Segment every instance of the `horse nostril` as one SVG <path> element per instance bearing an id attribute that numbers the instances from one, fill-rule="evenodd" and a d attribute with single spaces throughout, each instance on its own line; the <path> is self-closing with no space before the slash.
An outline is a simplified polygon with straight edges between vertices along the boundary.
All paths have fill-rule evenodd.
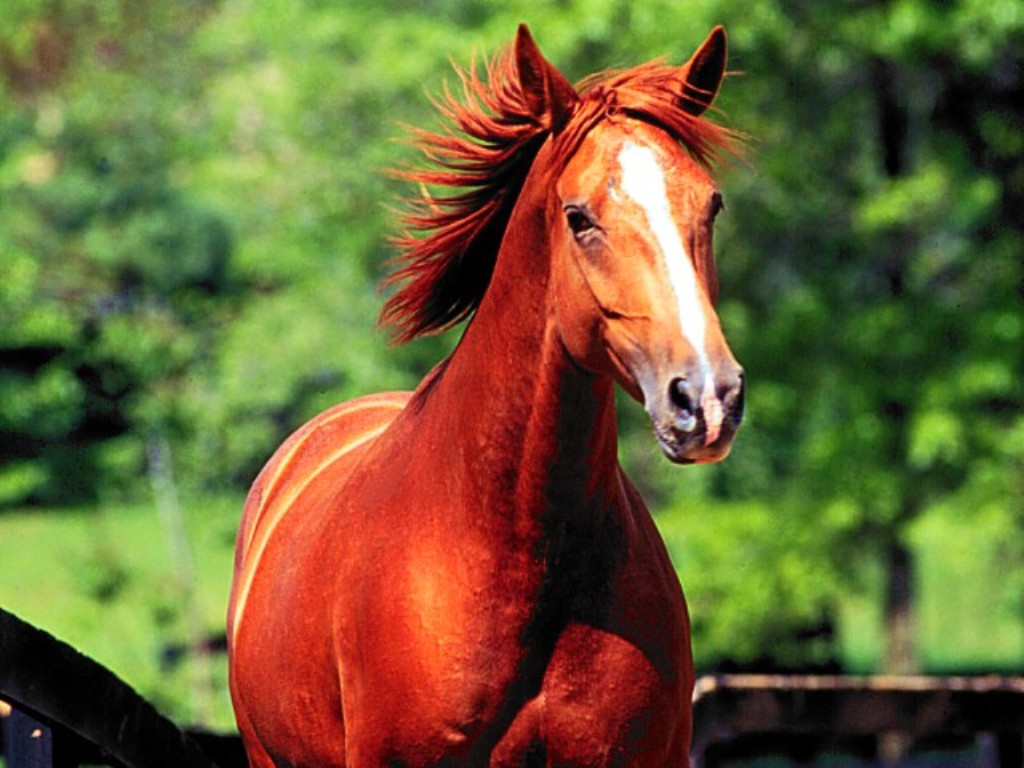
<path id="1" fill-rule="evenodd" d="M 734 423 L 737 425 L 742 421 L 745 407 L 745 375 L 741 372 L 738 376 L 736 382 L 727 394 L 724 401 Z"/>
<path id="2" fill-rule="evenodd" d="M 687 378 L 680 377 L 672 380 L 669 386 L 669 399 L 678 412 L 676 417 L 681 429 L 688 432 L 694 430 L 697 424 L 697 400 L 694 388 Z"/>
<path id="3" fill-rule="evenodd" d="M 740 378 L 738 392 L 736 397 L 735 412 L 735 416 L 738 422 L 741 419 L 744 413 L 745 405 L 745 378 L 741 373 Z"/>

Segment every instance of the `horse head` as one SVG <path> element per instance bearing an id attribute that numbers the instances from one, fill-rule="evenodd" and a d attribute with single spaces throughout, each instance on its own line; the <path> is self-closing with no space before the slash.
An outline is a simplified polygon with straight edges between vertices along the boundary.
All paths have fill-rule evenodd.
<path id="1" fill-rule="evenodd" d="M 555 130 L 552 152 L 564 154 L 556 180 L 548 185 L 547 214 L 551 274 L 559 332 L 568 354 L 579 365 L 595 373 L 609 375 L 646 408 L 663 452 L 674 462 L 712 462 L 725 457 L 743 417 L 744 373 L 727 345 L 715 308 L 718 287 L 713 249 L 713 225 L 724 203 L 705 163 L 722 130 L 700 117 L 713 101 L 725 70 L 726 44 L 724 31 L 717 27 L 682 68 L 653 65 L 592 83 L 580 96 L 542 56 L 523 27 L 516 46 L 521 82 L 535 115 Z"/>

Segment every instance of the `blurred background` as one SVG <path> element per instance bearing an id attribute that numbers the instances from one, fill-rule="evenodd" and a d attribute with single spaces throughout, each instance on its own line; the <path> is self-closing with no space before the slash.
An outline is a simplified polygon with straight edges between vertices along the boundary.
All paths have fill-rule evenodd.
<path id="1" fill-rule="evenodd" d="M 719 169 L 728 208 L 717 232 L 722 322 L 749 381 L 748 418 L 728 462 L 701 468 L 673 467 L 661 457 L 639 406 L 622 401 L 622 458 L 656 513 L 689 599 L 698 669 L 963 673 L 1024 672 L 1024 5 L 1017 0 L 761 0 L 345 0 L 5 0 L 0 40 L 0 604 L 109 666 L 179 722 L 232 728 L 225 681 L 224 620 L 235 530 L 247 485 L 286 434 L 329 405 L 373 390 L 411 387 L 452 345 L 457 333 L 392 349 L 375 324 L 399 184 L 386 170 L 414 160 L 404 127 L 436 125 L 428 96 L 452 80 L 450 59 L 467 65 L 510 43 L 518 22 L 528 21 L 543 51 L 570 79 L 663 56 L 683 62 L 716 22 L 729 29 L 732 70 L 713 118 L 749 135 L 748 163 Z"/>

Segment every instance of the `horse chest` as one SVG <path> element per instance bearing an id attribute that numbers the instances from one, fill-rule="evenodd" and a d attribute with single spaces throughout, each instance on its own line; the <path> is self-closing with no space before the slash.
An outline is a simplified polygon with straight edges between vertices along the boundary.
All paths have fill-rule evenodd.
<path id="1" fill-rule="evenodd" d="M 581 556 L 546 559 L 535 553 L 518 564 L 513 556 L 495 560 L 482 555 L 480 544 L 470 537 L 460 540 L 418 533 L 418 555 L 391 558 L 367 584 L 376 594 L 339 627 L 345 643 L 341 662 L 346 731 L 368 737 L 360 742 L 374 754 L 415 765 L 422 754 L 438 761 L 447 756 L 491 754 L 496 764 L 523 764 L 531 755 L 546 754 L 549 762 L 599 765 L 627 755 L 656 754 L 651 764 L 663 764 L 688 726 L 686 703 L 691 682 L 685 609 L 674 578 L 651 553 L 602 553 L 593 546 Z M 401 697 L 376 697 L 378 690 L 402 690 Z"/>

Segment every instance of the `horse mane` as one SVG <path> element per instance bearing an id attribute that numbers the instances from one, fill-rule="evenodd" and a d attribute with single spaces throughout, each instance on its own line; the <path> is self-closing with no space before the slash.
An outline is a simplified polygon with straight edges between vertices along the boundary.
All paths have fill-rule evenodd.
<path id="1" fill-rule="evenodd" d="M 384 287 L 399 287 L 383 306 L 380 323 L 391 328 L 393 341 L 403 343 L 426 334 L 446 330 L 474 313 L 489 284 L 509 218 L 536 155 L 551 132 L 531 112 L 519 81 L 515 55 L 511 50 L 488 61 L 483 81 L 472 66 L 468 71 L 455 66 L 463 97 L 459 100 L 448 87 L 434 103 L 446 124 L 439 132 L 412 128 L 414 143 L 432 166 L 397 172 L 398 177 L 413 183 L 415 190 L 405 201 L 400 217 L 401 233 L 391 239 L 398 251 L 393 272 L 384 280 Z M 579 84 L 580 99 L 570 120 L 555 133 L 553 162 L 563 168 L 591 128 L 600 120 L 626 115 L 660 126 L 681 143 L 701 165 L 709 169 L 724 151 L 736 155 L 739 135 L 698 115 L 704 107 L 690 111 L 687 105 L 698 103 L 692 88 L 679 77 L 679 68 L 656 61 L 627 70 L 603 72 L 587 78 Z M 453 190 L 442 196 L 435 196 L 428 187 L 443 187 Z"/>

